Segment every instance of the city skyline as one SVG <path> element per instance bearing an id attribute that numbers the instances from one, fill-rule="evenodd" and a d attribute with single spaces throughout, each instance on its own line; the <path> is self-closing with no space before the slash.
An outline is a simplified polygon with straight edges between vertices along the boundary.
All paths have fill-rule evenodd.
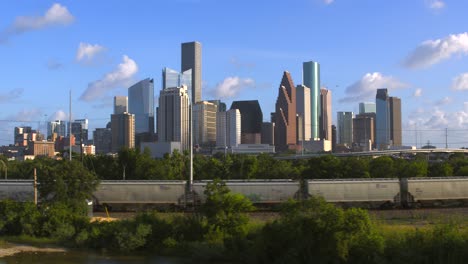
<path id="1" fill-rule="evenodd" d="M 467 4 L 459 1 L 393 1 L 389 3 L 364 3 L 344 1 L 301 1 L 288 5 L 273 3 L 267 6 L 252 2 L 245 11 L 243 2 L 216 4 L 212 1 L 196 0 L 179 0 L 168 3 L 141 2 L 137 4 L 123 1 L 109 7 L 106 3 L 61 1 L 56 3 L 51 1 L 25 3 L 21 5 L 0 4 L 3 14 L 0 19 L 0 54 L 4 60 L 4 79 L 0 87 L 1 119 L 0 145 L 13 144 L 13 127 L 25 125 L 40 129 L 46 134 L 46 121 L 68 120 L 68 92 L 72 90 L 73 120 L 89 118 L 89 132 L 105 127 L 113 110 L 113 97 L 126 95 L 129 87 L 143 79 L 155 78 L 155 95 L 159 95 L 161 79 L 160 71 L 165 67 L 180 69 L 181 43 L 197 41 L 203 45 L 202 100 L 220 99 L 228 105 L 237 100 L 258 100 L 263 113 L 274 112 L 279 74 L 286 70 L 290 72 L 293 80 L 300 84 L 303 62 L 314 61 L 320 64 L 321 87 L 327 87 L 333 94 L 332 102 L 333 118 L 339 110 L 357 112 L 359 102 L 372 101 L 378 88 L 388 88 L 391 95 L 402 99 L 403 145 L 421 145 L 429 141 L 439 147 L 445 147 L 445 128 L 449 129 L 449 146 L 467 146 L 468 106 L 464 90 L 468 88 L 467 60 L 468 46 L 468 33 L 460 24 Z M 280 31 L 287 31 L 290 36 L 301 36 L 301 41 L 291 42 L 280 39 Z M 313 36 L 304 36 L 303 31 L 311 27 L 316 20 L 327 26 L 315 27 Z M 171 21 L 170 26 L 160 26 L 176 13 L 187 19 Z M 101 23 L 96 16 L 100 12 L 105 13 L 109 23 Z M 234 18 L 235 14 L 242 14 L 244 22 Z M 158 17 L 148 16 L 152 11 L 158 10 Z M 268 115 L 264 114 L 263 121 L 268 121 Z M 246 20 L 256 26 L 249 27 Z"/>

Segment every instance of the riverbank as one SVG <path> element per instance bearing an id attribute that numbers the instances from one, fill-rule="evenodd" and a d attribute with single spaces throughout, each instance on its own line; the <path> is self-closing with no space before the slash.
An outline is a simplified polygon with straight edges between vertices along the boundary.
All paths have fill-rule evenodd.
<path id="1" fill-rule="evenodd" d="M 46 247 L 45 248 L 26 245 L 22 245 L 6 243 L 3 243 L 0 248 L 0 258 L 11 256 L 15 255 L 15 254 L 32 252 L 33 253 L 61 253 L 66 252 L 66 249 L 62 248 L 58 248 Z"/>

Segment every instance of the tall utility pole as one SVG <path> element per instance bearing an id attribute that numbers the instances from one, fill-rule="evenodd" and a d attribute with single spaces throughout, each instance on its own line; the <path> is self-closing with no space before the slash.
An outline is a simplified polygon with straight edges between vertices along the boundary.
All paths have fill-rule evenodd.
<path id="1" fill-rule="evenodd" d="M 72 144 L 71 140 L 72 136 L 71 129 L 72 129 L 71 122 L 72 111 L 71 94 L 71 89 L 69 92 L 69 161 L 73 160 L 72 159 Z"/>

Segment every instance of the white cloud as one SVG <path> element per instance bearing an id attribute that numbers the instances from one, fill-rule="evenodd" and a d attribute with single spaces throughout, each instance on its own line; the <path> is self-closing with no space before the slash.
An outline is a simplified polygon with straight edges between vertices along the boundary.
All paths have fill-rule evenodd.
<path id="1" fill-rule="evenodd" d="M 248 78 L 241 78 L 236 76 L 234 77 L 228 77 L 224 79 L 221 83 L 218 83 L 215 89 L 214 93 L 217 99 L 218 98 L 223 99 L 236 97 L 242 89 L 249 87 L 254 87 L 256 82 L 252 79 Z"/>
<path id="2" fill-rule="evenodd" d="M 453 99 L 449 97 L 445 97 L 439 100 L 434 102 L 434 105 L 438 106 L 450 104 L 453 100 Z"/>
<path id="3" fill-rule="evenodd" d="M 124 86 L 128 86 L 131 81 L 133 76 L 137 73 L 138 67 L 134 60 L 125 55 L 123 57 L 123 62 L 119 64 L 117 68 L 111 72 L 107 73 L 102 79 L 92 82 L 88 86 L 88 87 L 83 93 L 80 98 L 80 100 L 87 101 L 92 101 L 106 94 L 107 91 L 120 87 Z"/>
<path id="4" fill-rule="evenodd" d="M 31 31 L 42 29 L 51 26 L 62 25 L 66 25 L 70 24 L 75 20 L 74 16 L 70 13 L 66 7 L 56 3 L 49 8 L 43 16 L 20 16 L 16 18 L 12 25 L 5 30 L 0 36 L 0 42 L 4 42 L 10 37 L 14 35 L 18 35 L 26 32 Z"/>
<path id="5" fill-rule="evenodd" d="M 49 121 L 53 121 L 58 120 L 65 121 L 69 119 L 68 116 L 68 114 L 64 111 L 60 109 L 55 112 L 50 116 Z"/>
<path id="6" fill-rule="evenodd" d="M 331 4 L 335 1 L 333 0 L 324 0 L 324 3 L 327 5 Z"/>
<path id="7" fill-rule="evenodd" d="M 360 80 L 349 86 L 345 89 L 346 97 L 341 99 L 340 98 L 340 102 L 357 102 L 368 99 L 375 98 L 376 93 L 377 89 L 382 88 L 387 88 L 390 90 L 401 88 L 405 88 L 409 86 L 408 85 L 391 76 L 386 76 L 379 72 L 365 74 Z"/>
<path id="8" fill-rule="evenodd" d="M 404 66 L 410 68 L 425 68 L 450 58 L 455 55 L 468 55 L 468 32 L 463 33 L 450 35 L 442 39 L 431 40 L 427 40 L 423 42 L 415 49 L 409 54 L 403 63 Z"/>
<path id="9" fill-rule="evenodd" d="M 422 90 L 423 89 L 419 88 L 418 89 L 417 88 L 413 94 L 414 97 L 418 97 L 422 96 Z"/>
<path id="10" fill-rule="evenodd" d="M 457 90 L 468 90 L 468 73 L 463 73 L 453 79 L 452 88 L 452 89 Z"/>
<path id="11" fill-rule="evenodd" d="M 468 102 L 464 102 L 462 109 L 452 112 L 446 111 L 438 106 L 422 110 L 421 109 L 410 114 L 408 121 L 408 127 L 414 127 L 416 126 L 418 130 L 432 129 L 441 134 L 446 128 L 451 129 L 466 129 L 468 125 Z"/>
<path id="12" fill-rule="evenodd" d="M 21 97 L 24 91 L 24 89 L 20 88 L 16 89 L 11 90 L 5 94 L 0 94 L 0 102 L 3 103 L 7 103 L 12 101 Z"/>
<path id="13" fill-rule="evenodd" d="M 76 59 L 77 61 L 81 61 L 85 60 L 87 61 L 91 61 L 96 55 L 105 50 L 106 49 L 102 46 L 97 44 L 92 44 L 80 42 L 76 55 Z"/>
<path id="14" fill-rule="evenodd" d="M 445 7 L 445 3 L 443 1 L 439 0 L 432 0 L 428 2 L 429 8 L 439 10 L 437 9 L 441 9 Z"/>

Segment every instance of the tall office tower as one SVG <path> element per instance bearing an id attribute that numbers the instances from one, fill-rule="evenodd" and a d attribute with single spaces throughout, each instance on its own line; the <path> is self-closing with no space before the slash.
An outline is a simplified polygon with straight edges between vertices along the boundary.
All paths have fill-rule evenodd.
<path id="1" fill-rule="evenodd" d="M 114 96 L 114 114 L 121 114 L 125 112 L 128 112 L 128 97 L 126 96 Z"/>
<path id="2" fill-rule="evenodd" d="M 203 146 L 215 146 L 216 142 L 216 121 L 217 105 L 213 103 L 206 101 L 202 101 L 194 104 L 192 112 L 193 120 L 193 135 L 194 145 Z"/>
<path id="3" fill-rule="evenodd" d="M 247 101 L 233 101 L 230 109 L 239 109 L 241 116 L 241 140 L 242 144 L 261 144 L 261 127 L 263 120 L 263 114 L 260 107 L 258 100 L 249 100 Z"/>
<path id="4" fill-rule="evenodd" d="M 226 148 L 237 147 L 241 142 L 241 112 L 237 109 L 232 109 L 225 112 L 217 112 L 216 117 L 217 115 L 216 132 L 216 146 L 221 148 Z"/>
<path id="5" fill-rule="evenodd" d="M 359 114 L 370 113 L 376 113 L 376 104 L 372 102 L 362 102 L 360 103 L 359 104 Z"/>
<path id="6" fill-rule="evenodd" d="M 207 101 L 213 103 L 217 106 L 218 112 L 226 112 L 226 103 L 225 103 L 220 100 L 209 100 Z"/>
<path id="7" fill-rule="evenodd" d="M 135 134 L 146 133 L 154 134 L 154 79 L 147 78 L 135 84 L 128 89 L 128 109 L 130 113 L 135 115 Z"/>
<path id="8" fill-rule="evenodd" d="M 78 145 L 83 144 L 87 144 L 88 138 L 88 119 L 76 119 L 71 125 L 72 133 L 75 137 L 75 144 Z"/>
<path id="9" fill-rule="evenodd" d="M 135 148 L 135 115 L 128 113 L 124 113 L 120 114 L 111 114 L 111 122 L 112 144 L 112 152 L 116 153 L 122 148 Z"/>
<path id="10" fill-rule="evenodd" d="M 396 97 L 389 97 L 390 127 L 390 139 L 393 146 L 401 146 L 402 144 L 402 131 L 401 110 L 401 99 Z"/>
<path id="11" fill-rule="evenodd" d="M 67 126 L 65 121 L 57 120 L 49 122 L 48 121 L 47 134 L 47 138 L 52 138 L 53 134 L 56 133 L 56 136 L 59 137 L 64 137 L 68 134 L 67 131 Z"/>
<path id="12" fill-rule="evenodd" d="M 298 115 L 300 115 L 301 122 L 300 127 L 301 125 L 302 130 L 300 134 L 305 136 L 300 140 L 310 141 L 311 137 L 311 131 L 312 133 L 311 124 L 311 111 L 310 98 L 311 100 L 310 92 L 310 88 L 303 85 L 296 85 L 296 111 Z"/>
<path id="13" fill-rule="evenodd" d="M 296 135 L 296 93 L 294 84 L 289 72 L 285 71 L 283 75 L 279 89 L 279 92 L 275 107 L 275 112 L 272 116 L 272 122 L 275 122 L 275 143 L 276 151 L 285 151 L 291 149 L 296 149 L 296 144 L 297 140 Z"/>
<path id="14" fill-rule="evenodd" d="M 332 128 L 331 130 L 332 122 L 332 95 L 331 91 L 325 88 L 321 88 L 320 93 L 320 116 L 319 120 L 320 122 L 320 138 L 326 140 L 332 140 Z"/>
<path id="15" fill-rule="evenodd" d="M 165 67 L 162 71 L 162 89 L 164 89 L 176 87 L 181 87 L 185 85 L 187 88 L 187 92 L 191 97 L 192 77 L 192 69 L 189 69 L 181 73 L 175 70 Z"/>
<path id="16" fill-rule="evenodd" d="M 320 101 L 320 67 L 319 63 L 313 61 L 303 62 L 303 84 L 310 88 L 310 94 L 311 98 L 310 102 L 311 108 L 311 136 L 314 140 L 320 138 L 320 134 L 319 131 L 320 127 L 319 123 L 320 117 L 320 108 L 321 110 Z"/>
<path id="17" fill-rule="evenodd" d="M 387 149 L 390 144 L 390 112 L 388 90 L 385 88 L 381 89 L 377 89 L 376 100 L 376 148 L 380 150 Z"/>
<path id="18" fill-rule="evenodd" d="M 181 71 L 184 72 L 192 68 L 192 77 L 191 92 L 192 98 L 191 96 L 192 103 L 197 103 L 195 102 L 201 101 L 202 95 L 202 57 L 201 42 L 192 42 L 182 43 L 181 48 Z"/>
<path id="19" fill-rule="evenodd" d="M 263 122 L 262 124 L 261 143 L 261 144 L 265 144 L 274 145 L 274 137 L 275 123 L 269 122 Z"/>
<path id="20" fill-rule="evenodd" d="M 359 145 L 364 150 L 371 150 L 374 142 L 375 142 L 375 135 L 374 133 L 375 129 L 374 127 L 375 113 L 366 113 L 362 114 L 358 114 L 353 120 L 353 142 Z"/>
<path id="21" fill-rule="evenodd" d="M 110 127 L 108 128 L 96 128 L 93 132 L 93 143 L 95 147 L 95 153 L 98 154 L 106 154 L 111 152 L 112 150 L 112 132 Z"/>
<path id="22" fill-rule="evenodd" d="M 337 111 L 337 121 L 338 143 L 342 145 L 344 145 L 351 146 L 353 142 L 352 143 L 353 137 L 353 113 L 351 112 L 343 112 L 339 111 L 338 113 Z"/>
<path id="23" fill-rule="evenodd" d="M 181 151 L 190 150 L 190 121 L 189 117 L 190 111 L 190 100 L 188 95 L 186 86 L 176 87 L 164 89 L 160 91 L 158 113 L 158 121 L 157 125 L 158 135 L 158 141 L 163 142 L 180 142 L 181 146 Z"/>

